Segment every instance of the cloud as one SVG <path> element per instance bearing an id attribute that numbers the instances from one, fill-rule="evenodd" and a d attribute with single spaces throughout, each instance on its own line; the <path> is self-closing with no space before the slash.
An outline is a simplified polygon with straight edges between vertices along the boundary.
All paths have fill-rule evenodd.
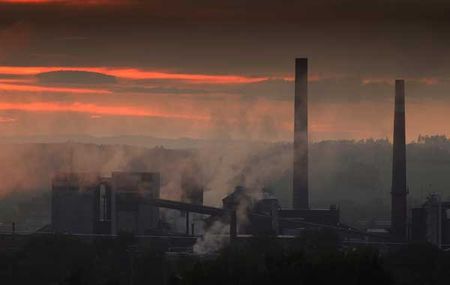
<path id="1" fill-rule="evenodd" d="M 68 5 L 85 6 L 106 5 L 110 5 L 125 4 L 131 1 L 119 0 L 0 0 L 0 3 L 14 4 L 19 5 L 43 5 L 41 4 L 50 5 Z"/>
<path id="2" fill-rule="evenodd" d="M 426 77 L 428 78 L 423 78 L 419 79 L 420 82 L 426 85 L 435 85 L 440 83 L 440 80 L 438 78 Z"/>
<path id="3" fill-rule="evenodd" d="M 117 83 L 116 77 L 96 72 L 78 71 L 51 71 L 37 74 L 36 76 L 39 82 L 47 84 L 86 84 L 90 85 L 99 84 L 112 84 Z"/>
<path id="4" fill-rule="evenodd" d="M 4 3 L 21 4 L 38 4 L 51 3 L 55 3 L 64 2 L 66 1 L 56 0 L 1 0 L 0 3 Z"/>
<path id="5" fill-rule="evenodd" d="M 118 92 L 135 93 L 144 93 L 167 94 L 182 95 L 187 94 L 209 94 L 213 92 L 205 89 L 199 89 L 170 87 L 156 86 L 158 87 L 150 86 L 144 86 L 135 85 L 131 86 L 118 86 L 113 90 Z"/>
<path id="6" fill-rule="evenodd" d="M 169 112 L 148 108 L 143 108 L 128 106 L 109 106 L 78 102 L 67 103 L 47 102 L 0 102 L 0 111 L 14 111 L 37 112 L 63 112 L 84 113 L 94 115 L 121 116 L 134 117 L 149 117 L 162 118 L 177 119 L 200 120 L 208 120 L 208 117 L 196 115 L 184 115 L 177 112 Z"/>
<path id="7" fill-rule="evenodd" d="M 11 117 L 1 116 L 0 117 L 0 123 L 12 123 L 16 121 L 16 119 Z"/>
<path id="8" fill-rule="evenodd" d="M 0 74 L 19 75 L 35 75 L 52 72 L 83 72 L 101 74 L 108 76 L 116 77 L 125 79 L 140 80 L 167 80 L 180 81 L 195 84 L 246 84 L 264 81 L 270 79 L 267 77 L 254 77 L 238 75 L 224 75 L 202 74 L 197 74 L 181 73 L 152 70 L 147 70 L 132 68 L 100 67 L 79 67 L 35 66 L 26 66 L 22 67 L 16 66 L 0 66 Z"/>
<path id="9" fill-rule="evenodd" d="M 394 80 L 396 79 L 386 78 L 363 78 L 361 83 L 363 84 L 361 85 L 394 85 Z"/>
<path id="10" fill-rule="evenodd" d="M 139 8 L 121 7 L 117 9 L 107 5 L 90 5 L 88 9 L 59 5 L 0 5 L 3 10 L 1 22 L 7 24 L 20 20 L 33 25 L 33 38 L 28 49 L 0 62 L 1 84 L 6 84 L 1 101 L 42 100 L 69 103 L 82 100 L 94 105 L 111 106 L 137 106 L 138 111 L 158 111 L 172 116 L 181 110 L 188 117 L 197 113 L 219 117 L 211 127 L 223 133 L 260 137 L 257 129 L 264 125 L 269 131 L 267 137 L 273 138 L 282 132 L 288 135 L 282 137 L 290 138 L 294 92 L 293 76 L 295 56 L 306 56 L 310 58 L 310 89 L 311 109 L 321 109 L 312 116 L 312 127 L 323 137 L 332 132 L 362 132 L 367 130 L 373 134 L 391 134 L 391 119 L 384 125 L 378 124 L 381 116 L 392 116 L 393 80 L 397 75 L 416 80 L 407 83 L 408 102 L 418 98 L 440 98 L 439 103 L 447 106 L 449 84 L 445 79 L 450 75 L 448 50 L 450 41 L 444 36 L 448 34 L 448 20 L 430 27 L 434 20 L 445 15 L 447 4 L 431 0 L 431 4 L 419 1 L 389 0 L 389 6 L 367 1 L 346 0 L 342 2 L 329 0 L 280 2 L 276 1 L 183 1 L 175 0 L 169 5 L 163 1 L 141 1 Z M 60 120 L 61 112 L 51 111 L 55 123 L 72 121 L 75 126 L 84 117 L 95 116 L 97 120 L 88 119 L 89 132 L 94 133 L 105 130 L 104 122 L 115 120 L 108 129 L 110 133 L 134 131 L 152 133 L 159 127 L 164 129 L 164 135 L 186 135 L 185 126 L 176 129 L 172 120 L 170 125 L 135 127 L 140 122 L 156 122 L 145 117 L 85 113 L 78 109 L 77 113 L 64 105 L 58 109 L 68 110 L 67 120 Z M 77 88 L 113 91 L 107 96 L 73 96 L 69 93 Z M 354 117 L 367 119 L 378 118 L 369 123 L 355 126 L 354 118 L 344 116 L 360 109 L 369 110 Z M 30 126 L 43 120 L 44 114 L 24 113 L 30 120 Z M 18 38 L 16 48 L 9 48 L 8 55 L 29 42 L 24 32 L 23 41 Z M 371 103 L 382 104 L 387 112 L 372 112 Z M 377 21 L 384 12 L 393 22 L 383 20 Z M 37 54 L 62 55 L 61 57 L 38 57 Z M 99 74 L 98 79 L 85 78 L 86 74 Z M 348 77 L 336 78 L 327 74 L 344 74 Z M 315 25 L 308 25 L 309 20 L 321 20 Z M 440 10 L 441 16 L 425 11 Z M 81 132 L 87 131 L 84 126 L 73 130 Z M 12 85 L 26 85 L 21 91 Z M 234 25 L 221 25 L 222 21 L 228 21 Z M 6 38 L 14 39 L 14 33 L 9 33 Z M 427 25 L 423 25 L 424 17 L 430 20 Z M 403 8 L 404 14 L 394 18 Z M 264 99 L 268 108 L 260 106 Z M 68 89 L 38 89 L 43 87 Z M 108 82 L 108 78 L 115 79 L 116 83 Z M 267 123 L 261 122 L 266 115 Z M 429 124 L 437 125 L 428 118 Z M 340 19 L 349 20 L 343 24 Z"/>
<path id="11" fill-rule="evenodd" d="M 429 86 L 436 85 L 442 82 L 443 81 L 439 78 L 435 77 L 403 77 L 401 78 L 410 83 L 416 84 L 420 84 Z M 386 85 L 393 86 L 396 78 L 393 76 L 389 77 L 391 78 L 385 77 L 363 78 L 361 81 L 363 86 L 364 85 Z"/>
<path id="12" fill-rule="evenodd" d="M 26 84 L 35 83 L 35 80 L 32 78 L 0 78 L 0 83 L 13 84 Z"/>
<path id="13" fill-rule="evenodd" d="M 8 84 L 0 83 L 0 91 L 24 92 L 36 92 L 43 93 L 47 92 L 56 93 L 62 93 L 85 94 L 110 94 L 112 91 L 101 89 L 94 89 L 80 88 L 58 87 L 51 87 L 35 85 L 26 85 Z"/>

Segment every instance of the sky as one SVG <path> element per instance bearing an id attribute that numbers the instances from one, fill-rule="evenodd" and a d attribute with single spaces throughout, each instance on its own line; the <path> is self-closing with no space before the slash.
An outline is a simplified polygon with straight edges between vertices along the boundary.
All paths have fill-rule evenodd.
<path id="1" fill-rule="evenodd" d="M 407 136 L 410 141 L 421 135 L 443 134 L 450 135 L 450 52 L 450 2 L 439 0 L 382 0 L 372 1 L 350 0 L 283 1 L 249 0 L 210 1 L 202 0 L 144 1 L 122 0 L 0 0 L 0 136 L 71 135 L 117 136 L 122 135 L 141 135 L 171 138 L 186 137 L 209 139 L 237 139 L 275 141 L 291 141 L 293 128 L 294 62 L 296 57 L 309 57 L 309 100 L 311 140 L 335 139 L 392 138 L 394 79 L 405 79 L 407 96 Z"/>

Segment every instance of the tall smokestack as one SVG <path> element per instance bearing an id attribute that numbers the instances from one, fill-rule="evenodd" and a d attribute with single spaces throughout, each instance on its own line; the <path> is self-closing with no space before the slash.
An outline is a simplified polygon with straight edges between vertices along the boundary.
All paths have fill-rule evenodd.
<path id="1" fill-rule="evenodd" d="M 295 100 L 294 139 L 294 154 L 293 177 L 293 209 L 309 209 L 308 176 L 308 79 L 308 62 L 307 58 L 297 58 L 295 64 Z"/>
<path id="2" fill-rule="evenodd" d="M 392 183 L 391 196 L 392 194 L 391 225 L 392 236 L 395 240 L 400 241 L 406 240 L 407 230 L 407 195 L 408 193 L 406 179 L 406 163 L 405 120 L 405 84 L 404 80 L 395 80 L 395 108 L 394 123 L 393 146 L 393 162 Z"/>

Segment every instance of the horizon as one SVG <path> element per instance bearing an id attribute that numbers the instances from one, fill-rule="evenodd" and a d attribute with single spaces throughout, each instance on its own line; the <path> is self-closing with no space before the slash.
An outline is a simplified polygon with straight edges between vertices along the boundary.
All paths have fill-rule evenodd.
<path id="1" fill-rule="evenodd" d="M 56 135 L 52 134 L 40 134 L 0 136 L 0 140 L 8 140 L 12 143 L 20 143 L 20 139 L 30 140 L 29 143 L 87 143 L 82 139 L 93 139 L 93 144 L 101 144 L 108 141 L 98 142 L 94 140 L 123 139 L 123 145 L 140 143 L 137 141 L 129 141 L 126 139 L 140 139 L 144 140 L 149 139 L 159 141 L 167 141 L 171 142 L 180 141 L 216 142 L 227 143 L 251 143 L 274 144 L 293 144 L 293 138 L 290 140 L 277 140 L 273 141 L 269 140 L 244 139 L 222 138 L 194 137 L 185 136 L 175 137 L 161 137 L 152 135 L 134 134 L 100 135 L 88 134 L 60 134 Z M 318 140 L 310 139 L 308 143 L 337 142 L 369 142 L 373 141 L 377 142 L 382 141 L 386 141 L 390 144 L 392 144 L 392 138 L 386 137 L 349 138 L 330 138 Z M 416 138 L 405 141 L 408 144 L 418 143 L 423 142 L 428 139 L 439 139 L 450 140 L 450 136 L 437 133 L 428 135 L 419 134 Z M 154 145 L 165 147 L 163 143 L 160 145 Z M 145 140 L 140 142 L 145 144 Z M 312 136 L 314 137 L 314 132 Z"/>

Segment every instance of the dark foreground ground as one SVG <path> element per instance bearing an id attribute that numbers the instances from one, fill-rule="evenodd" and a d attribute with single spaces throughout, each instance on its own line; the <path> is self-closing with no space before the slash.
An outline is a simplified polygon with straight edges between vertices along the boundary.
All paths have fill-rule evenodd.
<path id="1" fill-rule="evenodd" d="M 359 284 L 363 285 L 380 284 L 450 284 L 450 253 L 443 251 L 428 244 L 411 244 L 382 252 L 370 247 L 352 247 L 342 248 L 336 236 L 331 232 L 315 231 L 298 238 L 287 246 L 278 240 L 267 237 L 254 238 L 224 246 L 222 250 L 215 255 L 199 256 L 176 254 L 168 254 L 150 244 L 137 246 L 132 236 L 124 235 L 114 240 L 95 240 L 87 241 L 65 236 L 41 236 L 31 238 L 16 247 L 10 245 L 0 248 L 0 284 L 77 284 L 197 284 L 262 284 Z"/>

